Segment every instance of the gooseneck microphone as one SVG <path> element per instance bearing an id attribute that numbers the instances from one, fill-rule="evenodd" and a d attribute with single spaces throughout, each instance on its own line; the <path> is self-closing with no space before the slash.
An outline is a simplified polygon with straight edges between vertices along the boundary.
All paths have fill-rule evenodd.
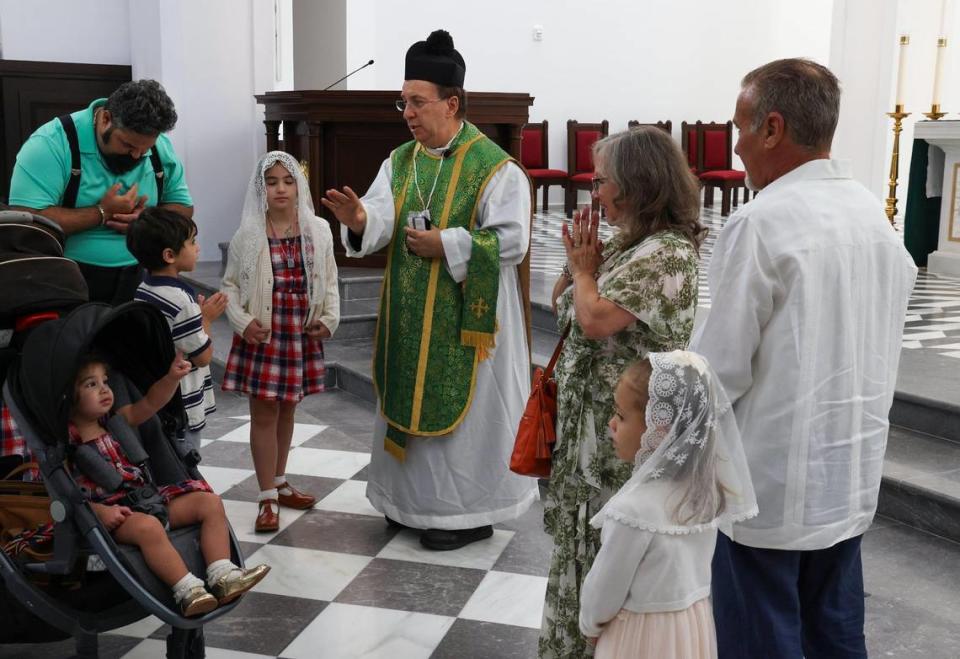
<path id="1" fill-rule="evenodd" d="M 322 90 L 323 91 L 329 90 L 329 89 L 350 77 L 361 70 L 365 68 L 374 64 L 374 60 L 370 59 L 368 62 L 347 74 L 329 85 Z"/>

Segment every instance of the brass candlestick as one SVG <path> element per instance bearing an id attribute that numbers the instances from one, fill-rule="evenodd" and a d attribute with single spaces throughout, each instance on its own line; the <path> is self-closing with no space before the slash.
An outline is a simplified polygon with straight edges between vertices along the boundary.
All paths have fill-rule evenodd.
<path id="1" fill-rule="evenodd" d="M 895 226 L 894 219 L 897 208 L 897 200 L 896 193 L 898 176 L 899 156 L 899 140 L 902 129 L 902 120 L 910 114 L 905 112 L 903 104 L 895 104 L 895 111 L 886 115 L 894 119 L 894 127 L 893 125 L 894 138 L 893 149 L 891 159 L 890 172 L 888 184 L 889 188 L 888 196 L 886 199 L 886 213 L 891 226 Z"/>
<path id="2" fill-rule="evenodd" d="M 930 112 L 922 113 L 930 120 L 938 120 L 947 114 L 946 112 L 941 112 L 941 104 L 932 104 Z"/>
<path id="3" fill-rule="evenodd" d="M 937 120 L 946 114 L 940 110 L 939 98 L 943 66 L 943 62 L 947 45 L 947 38 L 942 36 L 937 39 L 937 51 L 934 76 L 933 98 L 930 112 L 923 114 L 930 120 Z"/>

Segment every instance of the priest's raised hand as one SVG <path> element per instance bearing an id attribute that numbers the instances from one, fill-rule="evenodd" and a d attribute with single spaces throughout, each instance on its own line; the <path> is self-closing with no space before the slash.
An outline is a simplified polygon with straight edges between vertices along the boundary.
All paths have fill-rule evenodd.
<path id="1" fill-rule="evenodd" d="M 367 216 L 364 206 L 354 191 L 348 186 L 343 186 L 343 193 L 335 189 L 328 189 L 325 193 L 325 197 L 321 198 L 321 203 L 334 214 L 337 220 L 346 226 L 355 234 L 362 235 L 366 226 Z"/>

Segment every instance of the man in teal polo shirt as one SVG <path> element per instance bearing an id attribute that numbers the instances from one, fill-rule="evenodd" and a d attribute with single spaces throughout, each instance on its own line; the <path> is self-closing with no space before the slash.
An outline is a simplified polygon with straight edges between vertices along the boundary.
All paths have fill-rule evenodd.
<path id="1" fill-rule="evenodd" d="M 130 222 L 147 206 L 163 206 L 189 217 L 193 214 L 192 200 L 185 181 L 183 166 L 164 133 L 173 129 L 178 118 L 173 103 L 160 84 L 152 80 L 126 82 L 106 99 L 95 100 L 88 108 L 51 121 L 38 128 L 23 145 L 18 153 L 10 185 L 9 205 L 27 209 L 56 221 L 67 233 L 66 256 L 78 262 L 90 289 L 90 300 L 118 304 L 132 299 L 141 276 L 137 262 L 127 249 L 124 235 Z M 73 125 L 79 158 L 79 184 L 70 180 L 77 172 L 72 165 L 70 118 Z"/>

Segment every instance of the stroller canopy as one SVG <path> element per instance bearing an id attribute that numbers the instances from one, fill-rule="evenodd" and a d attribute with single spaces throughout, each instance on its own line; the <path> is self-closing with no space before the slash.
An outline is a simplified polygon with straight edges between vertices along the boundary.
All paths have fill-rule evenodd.
<path id="1" fill-rule="evenodd" d="M 74 396 L 74 385 L 80 358 L 91 351 L 101 354 L 112 368 L 119 370 L 143 393 L 167 372 L 175 354 L 172 338 L 166 320 L 157 308 L 142 302 L 131 302 L 116 307 L 95 303 L 82 305 L 62 319 L 47 322 L 35 328 L 25 342 L 15 378 L 11 378 L 15 396 L 32 419 L 44 442 L 51 445 L 66 440 L 70 412 Z M 185 413 L 178 392 L 165 408 L 165 413 L 181 423 Z"/>

